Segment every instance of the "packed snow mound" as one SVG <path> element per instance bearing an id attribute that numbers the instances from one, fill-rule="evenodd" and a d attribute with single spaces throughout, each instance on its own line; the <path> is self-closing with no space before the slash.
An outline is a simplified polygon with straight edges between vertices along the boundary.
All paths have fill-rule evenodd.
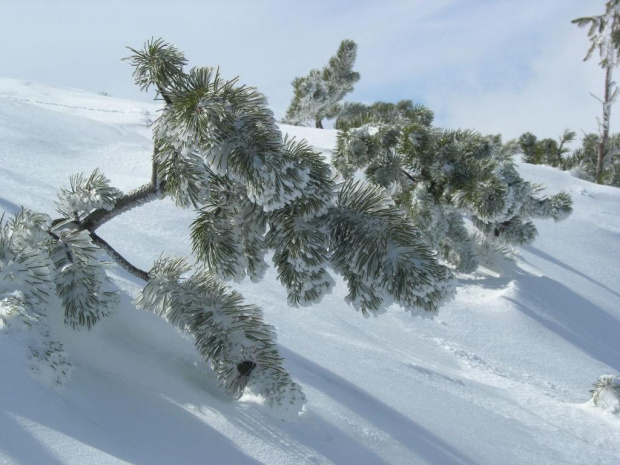
<path id="1" fill-rule="evenodd" d="M 537 222 L 540 237 L 499 274 L 485 270 L 461 276 L 456 299 L 442 307 L 434 320 L 417 319 L 395 306 L 379 318 L 366 319 L 345 303 L 346 287 L 341 281 L 321 303 L 309 308 L 291 308 L 272 268 L 261 283 L 244 282 L 234 286 L 247 300 L 263 307 L 266 322 L 277 328 L 280 349 L 294 380 L 301 385 L 308 398 L 306 412 L 295 422 L 281 422 L 260 399 L 246 397 L 234 403 L 221 395 L 215 377 L 196 354 L 192 341 L 161 319 L 134 307 L 142 283 L 119 268 L 109 274 L 121 291 L 121 310 L 98 323 L 91 331 L 73 331 L 63 325 L 61 315 L 46 328 L 51 338 L 63 342 L 63 355 L 71 365 L 71 378 L 63 387 L 33 372 L 31 345 L 41 339 L 7 313 L 6 301 L 0 307 L 0 315 L 11 324 L 0 326 L 0 463 L 5 464 L 144 464 L 211 463 L 329 464 L 525 464 L 616 464 L 620 453 L 620 422 L 599 416 L 594 408 L 584 407 L 593 381 L 606 374 L 620 374 L 620 288 L 617 281 L 620 256 L 620 189 L 594 185 L 549 167 L 518 164 L 523 178 L 546 185 L 550 194 L 565 190 L 574 198 L 574 214 L 563 223 Z M 151 123 L 159 116 L 159 105 L 132 102 L 76 90 L 0 78 L 0 213 L 17 214 L 21 205 L 53 216 L 58 193 L 72 174 L 100 169 L 116 188 L 126 192 L 150 179 Z M 161 254 L 191 256 L 188 226 L 195 215 L 163 199 L 125 214 L 102 227 L 98 233 L 139 267 L 147 270 Z M 328 158 L 335 144 L 337 132 L 281 125 L 283 132 L 306 140 Z"/>

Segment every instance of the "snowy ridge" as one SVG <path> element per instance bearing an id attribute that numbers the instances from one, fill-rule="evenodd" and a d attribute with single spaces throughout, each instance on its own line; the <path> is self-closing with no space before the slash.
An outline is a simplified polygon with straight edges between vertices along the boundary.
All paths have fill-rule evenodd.
<path id="1" fill-rule="evenodd" d="M 540 234 L 500 275 L 487 270 L 460 276 L 456 298 L 442 307 L 434 320 L 415 318 L 396 306 L 377 318 L 365 319 L 343 300 L 348 289 L 340 280 L 319 305 L 291 309 L 274 267 L 267 270 L 265 280 L 255 285 L 248 280 L 234 286 L 248 301 L 263 308 L 265 321 L 277 329 L 279 347 L 294 381 L 301 385 L 308 398 L 306 412 L 295 422 L 282 422 L 257 399 L 246 397 L 234 403 L 220 395 L 215 376 L 202 362 L 191 340 L 155 315 L 136 309 L 132 302 L 139 294 L 141 283 L 118 267 L 110 273 L 121 292 L 121 309 L 88 331 L 73 331 L 62 326 L 62 314 L 48 329 L 63 345 L 73 369 L 69 382 L 61 389 L 49 386 L 31 375 L 25 338 L 0 328 L 0 464 L 167 464 L 171 463 L 284 464 L 616 464 L 620 455 L 620 420 L 588 405 L 590 385 L 604 374 L 620 374 L 620 273 L 620 190 L 588 183 L 549 167 L 517 164 L 526 180 L 547 185 L 549 195 L 565 189 L 574 199 L 574 214 L 562 223 L 535 222 Z M 70 175 L 99 168 L 115 187 L 127 192 L 150 180 L 151 130 L 148 125 L 158 117 L 158 105 L 131 102 L 71 89 L 0 79 L 0 212 L 16 213 L 21 205 L 53 216 L 59 188 L 68 186 Z M 163 199 L 122 214 L 97 232 L 141 269 L 149 269 L 162 252 L 190 257 L 189 225 L 194 215 Z M 282 126 L 282 132 L 307 141 L 327 156 L 336 143 L 336 131 Z"/>

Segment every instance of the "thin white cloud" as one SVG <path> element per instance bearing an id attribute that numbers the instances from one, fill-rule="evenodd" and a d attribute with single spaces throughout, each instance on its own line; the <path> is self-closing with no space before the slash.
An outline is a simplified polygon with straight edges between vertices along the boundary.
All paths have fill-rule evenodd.
<path id="1" fill-rule="evenodd" d="M 484 68 L 473 71 L 479 77 L 468 85 L 451 87 L 444 83 L 429 94 L 429 105 L 437 110 L 439 123 L 448 127 L 462 126 L 475 128 L 483 132 L 500 133 L 507 137 L 516 137 L 527 130 L 543 137 L 557 137 L 567 127 L 580 131 L 597 131 L 595 118 L 601 112 L 598 104 L 588 93 L 592 91 L 596 92 L 603 86 L 603 73 L 594 60 L 585 64 L 582 60 L 589 45 L 585 32 L 569 22 L 577 14 L 556 9 L 550 11 L 550 16 L 543 18 L 545 27 L 533 44 L 536 48 L 523 64 L 526 68 L 524 72 L 502 77 L 503 81 L 491 86 L 480 85 L 480 73 L 485 72 Z M 519 39 L 519 31 L 514 29 L 515 37 Z M 588 13 L 597 13 L 596 8 Z"/>

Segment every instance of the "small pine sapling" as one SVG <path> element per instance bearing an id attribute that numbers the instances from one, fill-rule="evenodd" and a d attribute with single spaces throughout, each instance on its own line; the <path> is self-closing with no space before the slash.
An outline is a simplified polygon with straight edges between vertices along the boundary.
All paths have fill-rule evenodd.
<path id="1" fill-rule="evenodd" d="M 590 392 L 593 405 L 610 413 L 615 414 L 620 414 L 620 378 L 613 375 L 603 375 L 593 384 L 593 388 Z"/>

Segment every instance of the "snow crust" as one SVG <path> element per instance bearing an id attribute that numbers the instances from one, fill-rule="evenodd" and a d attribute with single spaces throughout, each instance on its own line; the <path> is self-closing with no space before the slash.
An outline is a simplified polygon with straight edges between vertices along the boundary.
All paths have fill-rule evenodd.
<path id="1" fill-rule="evenodd" d="M 192 341 L 155 315 L 136 309 L 132 302 L 140 291 L 140 282 L 117 267 L 110 275 L 121 290 L 121 310 L 100 322 L 90 331 L 73 331 L 63 326 L 61 317 L 49 330 L 54 339 L 61 340 L 73 368 L 70 382 L 58 389 L 32 376 L 25 339 L 0 327 L 0 464 L 168 464 L 172 463 L 281 464 L 617 464 L 620 453 L 620 420 L 588 405 L 590 387 L 602 374 L 620 374 L 620 189 L 594 185 L 549 167 L 517 164 L 524 179 L 549 186 L 548 195 L 564 190 L 573 195 L 574 214 L 562 223 L 538 221 L 539 238 L 499 273 L 488 270 L 461 276 L 456 298 L 440 309 L 437 319 L 417 319 L 396 306 L 379 318 L 365 319 L 344 301 L 347 288 L 340 280 L 319 305 L 292 309 L 272 267 L 258 285 L 248 280 L 234 285 L 249 301 L 262 306 L 266 322 L 276 327 L 280 349 L 291 375 L 309 397 L 306 411 L 294 422 L 279 421 L 259 398 L 247 396 L 233 403 L 218 393 L 217 380 L 196 354 Z M 72 174 L 100 169 L 116 188 L 128 191 L 149 181 L 151 146 L 149 123 L 158 117 L 157 105 L 125 101 L 71 89 L 0 78 L 0 213 L 16 214 L 21 205 L 54 216 L 56 195 Z M 161 253 L 190 256 L 189 226 L 194 212 L 175 208 L 170 200 L 154 202 L 119 216 L 97 232 L 140 268 L 148 269 Z M 282 133 L 306 139 L 328 158 L 335 143 L 336 131 L 282 126 Z"/>

